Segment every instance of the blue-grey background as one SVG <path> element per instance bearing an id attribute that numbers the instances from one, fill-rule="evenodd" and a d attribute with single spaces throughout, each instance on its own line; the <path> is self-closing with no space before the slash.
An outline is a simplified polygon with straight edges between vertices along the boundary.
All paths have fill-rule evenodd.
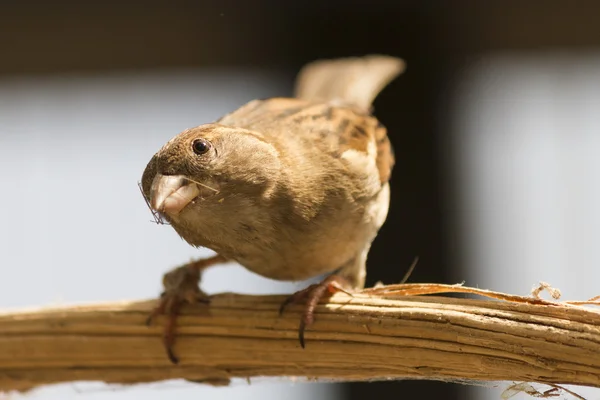
<path id="1" fill-rule="evenodd" d="M 398 282 L 415 256 L 421 257 L 411 282 L 464 282 L 473 286 L 526 295 L 538 281 L 546 281 L 562 290 L 564 299 L 585 299 L 599 294 L 600 193 L 599 134 L 600 1 L 506 0 L 435 2 L 404 0 L 306 0 L 302 2 L 217 0 L 86 2 L 32 0 L 0 4 L 0 207 L 4 214 L 0 230 L 0 308 L 145 298 L 158 295 L 163 272 L 204 252 L 190 248 L 168 227 L 154 225 L 136 185 L 148 159 L 163 143 L 182 129 L 212 120 L 253 98 L 291 94 L 294 73 L 305 63 L 314 59 L 381 53 L 404 57 L 408 66 L 405 74 L 385 89 L 375 103 L 375 113 L 388 128 L 397 159 L 392 179 L 392 202 L 388 219 L 373 245 L 369 258 L 367 284 Z M 46 388 L 25 396 L 39 399 L 168 397 L 313 398 L 360 400 L 370 398 L 498 399 L 509 383 L 498 383 L 496 389 L 474 389 L 455 384 L 423 381 L 329 384 L 260 381 L 248 386 L 240 381 L 232 388 L 210 388 L 178 382 L 117 389 L 79 383 Z M 266 281 L 232 265 L 207 271 L 202 287 L 209 292 L 236 291 L 249 293 L 288 292 L 299 286 Z M 600 398 L 598 390 L 576 388 L 589 399 Z"/>
<path id="2" fill-rule="evenodd" d="M 168 226 L 154 224 L 137 185 L 146 164 L 154 153 L 169 139 L 183 129 L 210 121 L 252 99 L 273 95 L 283 91 L 277 74 L 251 71 L 176 71 L 137 74 L 94 75 L 0 80 L 0 168 L 3 172 L 0 193 L 0 209 L 5 210 L 0 230 L 0 302 L 3 308 L 147 298 L 155 297 L 160 293 L 162 274 L 171 268 L 211 252 L 190 247 Z M 259 381 L 249 386 L 245 381 L 236 381 L 232 388 L 217 388 L 181 382 L 114 389 L 105 389 L 100 385 L 68 384 L 36 391 L 25 397 L 40 399 L 100 399 L 163 398 L 168 395 L 182 399 L 199 397 L 252 399 L 270 397 L 330 399 L 336 397 L 336 385 L 280 383 Z M 242 293 L 287 293 L 299 289 L 299 285 L 269 281 L 232 264 L 206 271 L 202 285 L 207 292 L 234 291 Z"/>

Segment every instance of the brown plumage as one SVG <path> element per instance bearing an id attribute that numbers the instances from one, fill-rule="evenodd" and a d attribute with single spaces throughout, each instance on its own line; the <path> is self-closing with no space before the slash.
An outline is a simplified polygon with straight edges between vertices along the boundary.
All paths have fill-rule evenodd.
<path id="1" fill-rule="evenodd" d="M 368 57 L 318 61 L 307 65 L 298 76 L 295 98 L 275 98 L 252 101 L 214 122 L 186 130 L 172 139 L 152 158 L 143 174 L 142 189 L 153 209 L 159 212 L 189 244 L 212 249 L 223 258 L 236 261 L 249 270 L 269 278 L 283 280 L 300 280 L 335 272 L 339 285 L 352 291 L 364 287 L 366 259 L 369 248 L 386 217 L 389 203 L 389 181 L 394 159 L 385 127 L 371 114 L 371 103 L 378 93 L 404 69 L 402 60 L 385 56 Z M 329 278 L 326 285 L 332 285 L 334 279 Z"/>

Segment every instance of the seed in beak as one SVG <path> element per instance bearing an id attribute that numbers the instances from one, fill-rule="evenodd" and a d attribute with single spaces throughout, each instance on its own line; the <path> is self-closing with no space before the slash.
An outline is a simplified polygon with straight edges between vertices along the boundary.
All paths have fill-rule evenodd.
<path id="1" fill-rule="evenodd" d="M 152 183 L 150 193 L 150 206 L 157 211 L 170 215 L 177 215 L 191 202 L 201 193 L 196 184 L 190 181 L 184 175 L 167 175 L 157 174 Z"/>

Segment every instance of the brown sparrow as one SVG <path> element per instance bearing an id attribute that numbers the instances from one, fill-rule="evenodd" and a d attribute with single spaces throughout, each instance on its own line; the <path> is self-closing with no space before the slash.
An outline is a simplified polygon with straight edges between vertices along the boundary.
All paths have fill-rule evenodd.
<path id="1" fill-rule="evenodd" d="M 393 151 L 385 128 L 371 113 L 371 104 L 380 91 L 405 68 L 402 60 L 388 56 L 373 55 L 364 57 L 316 61 L 305 66 L 298 75 L 295 98 L 274 98 L 252 101 L 216 121 L 185 130 L 166 143 L 151 159 L 143 174 L 141 187 L 151 209 L 170 224 L 181 237 L 193 246 L 211 248 L 217 256 L 187 264 L 166 274 L 163 280 L 165 291 L 153 316 L 164 313 L 169 316 L 164 338 L 170 360 L 178 362 L 171 349 L 174 341 L 174 321 L 180 305 L 186 302 L 207 301 L 206 296 L 198 287 L 201 271 L 210 265 L 231 260 L 264 277 L 285 281 L 303 280 L 325 274 L 330 274 L 322 283 L 311 286 L 293 295 L 282 305 L 303 301 L 306 305 L 300 325 L 299 338 L 304 348 L 304 328 L 313 322 L 313 310 L 326 292 L 359 290 L 364 287 L 367 255 L 372 242 L 387 216 L 389 201 L 389 180 L 394 161 Z"/>

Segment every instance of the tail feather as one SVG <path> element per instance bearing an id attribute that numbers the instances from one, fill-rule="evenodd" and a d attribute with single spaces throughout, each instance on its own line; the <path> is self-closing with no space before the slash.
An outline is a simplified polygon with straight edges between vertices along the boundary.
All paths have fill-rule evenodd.
<path id="1" fill-rule="evenodd" d="M 296 83 L 296 98 L 318 101 L 339 101 L 368 110 L 376 97 L 391 81 L 404 71 L 405 65 L 403 60 L 395 57 L 380 55 L 370 55 L 362 57 L 315 61 L 306 65 L 298 75 Z"/>

